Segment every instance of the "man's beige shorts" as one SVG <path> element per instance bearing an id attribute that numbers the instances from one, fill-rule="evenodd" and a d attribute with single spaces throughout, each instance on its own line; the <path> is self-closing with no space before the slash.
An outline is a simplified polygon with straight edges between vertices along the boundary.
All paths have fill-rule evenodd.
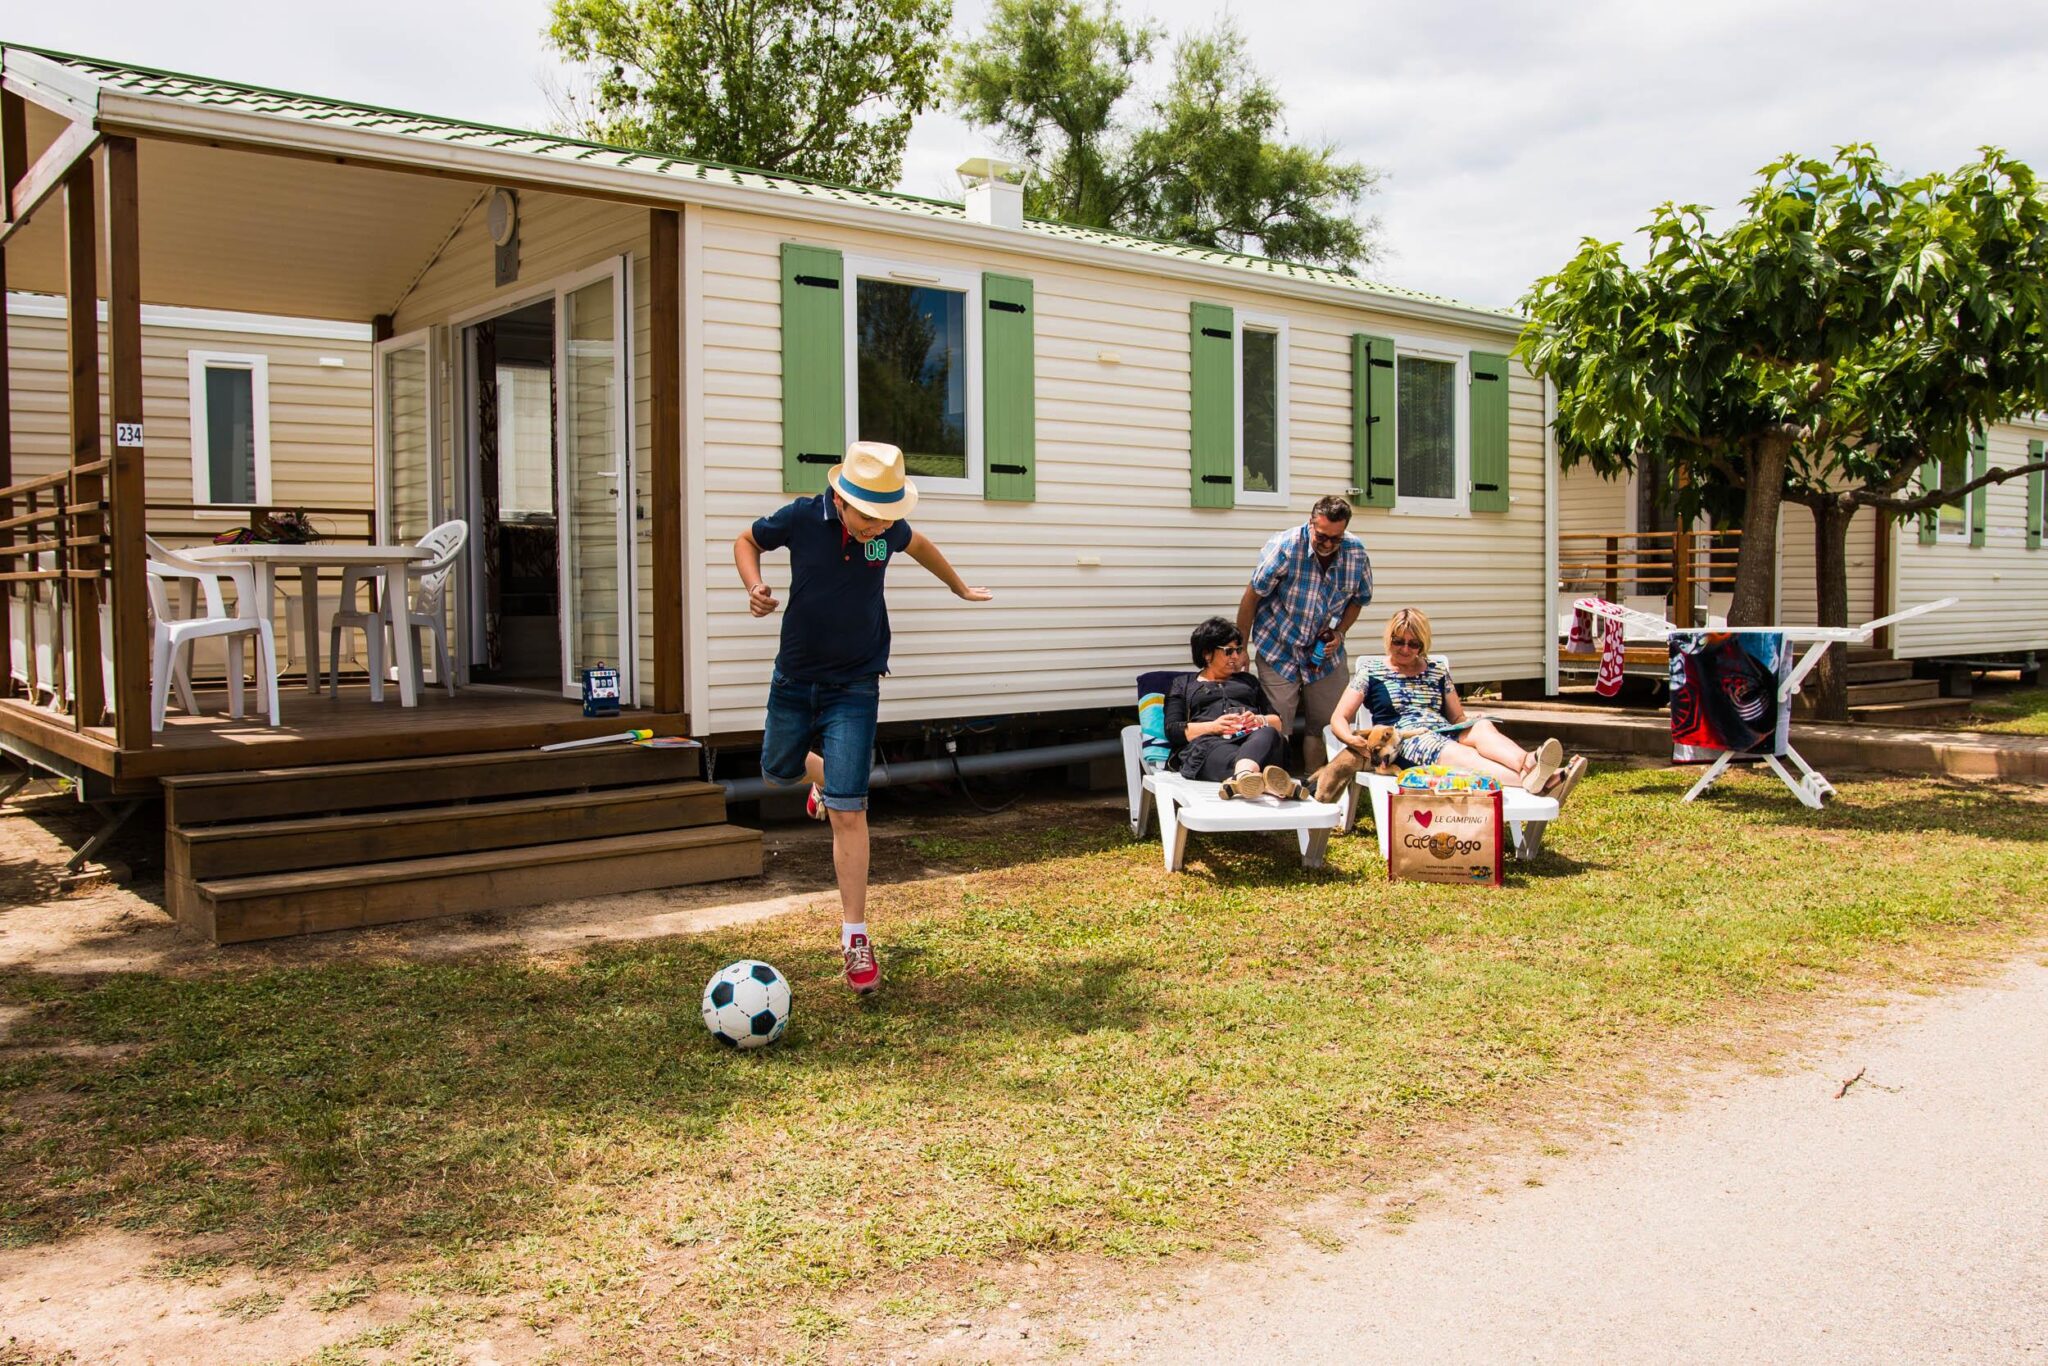
<path id="1" fill-rule="evenodd" d="M 1307 686 L 1283 679 L 1262 659 L 1256 663 L 1256 675 L 1281 723 L 1283 733 L 1290 734 L 1297 711 L 1305 712 L 1307 733 L 1306 750 L 1310 768 L 1318 767 L 1322 751 L 1322 734 L 1348 685 L 1351 669 L 1347 655 L 1340 653 L 1336 669 Z"/>

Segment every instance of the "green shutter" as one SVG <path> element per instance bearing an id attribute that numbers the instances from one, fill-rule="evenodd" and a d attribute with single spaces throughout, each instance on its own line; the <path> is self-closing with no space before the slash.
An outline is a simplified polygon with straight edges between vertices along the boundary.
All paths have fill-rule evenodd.
<path id="1" fill-rule="evenodd" d="M 2026 544 L 2028 549 L 2040 549 L 2043 537 L 2044 491 L 2044 471 L 2036 469 L 2030 472 L 2027 478 Z M 2028 444 L 2028 464 L 2038 464 L 2044 459 L 2044 442 L 2035 439 Z"/>
<path id="2" fill-rule="evenodd" d="M 784 491 L 807 494 L 824 491 L 827 470 L 839 461 L 846 449 L 844 322 L 846 304 L 841 252 L 785 242 L 782 247 L 782 376 Z"/>
<path id="3" fill-rule="evenodd" d="M 1507 512 L 1509 505 L 1509 361 L 1506 355 L 1476 351 L 1470 353 L 1470 399 L 1469 403 L 1471 492 L 1469 507 L 1472 512 Z"/>
<path id="4" fill-rule="evenodd" d="M 1923 510 L 1919 515 L 1919 530 L 1918 541 L 1922 546 L 1936 543 L 1938 533 L 1939 505 Z M 1931 492 L 1941 487 L 1941 465 L 1939 460 L 1929 460 L 1923 464 L 1920 477 L 1920 486 L 1923 493 Z"/>
<path id="5" fill-rule="evenodd" d="M 1352 339 L 1353 381 L 1353 473 L 1355 486 L 1361 490 L 1360 507 L 1393 508 L 1396 498 L 1395 394 L 1396 390 L 1395 345 L 1393 339 L 1355 333 Z"/>
<path id="6" fill-rule="evenodd" d="M 1969 503 L 1970 529 L 1970 543 L 1974 548 L 1985 545 L 1988 516 L 1989 484 L 1972 491 Z M 1973 481 L 1988 473 L 1988 434 L 1980 430 L 1973 438 L 1971 452 L 1970 477 Z"/>
<path id="7" fill-rule="evenodd" d="M 1034 300 L 1031 280 L 990 273 L 983 276 L 984 437 L 985 499 L 1028 502 L 1035 500 L 1035 411 Z"/>
<path id="8" fill-rule="evenodd" d="M 1234 313 L 1229 307 L 1198 303 L 1191 305 L 1191 506 L 1201 508 L 1234 508 L 1236 445 Z"/>

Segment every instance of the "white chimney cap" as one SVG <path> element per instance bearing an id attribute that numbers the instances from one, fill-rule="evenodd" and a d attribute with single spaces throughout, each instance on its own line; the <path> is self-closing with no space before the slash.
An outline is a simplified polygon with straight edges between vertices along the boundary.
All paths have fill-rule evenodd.
<path id="1" fill-rule="evenodd" d="M 998 180 L 1021 181 L 1029 169 L 1029 164 L 985 156 L 978 156 L 966 160 L 956 168 L 956 173 L 971 184 L 986 183 Z"/>

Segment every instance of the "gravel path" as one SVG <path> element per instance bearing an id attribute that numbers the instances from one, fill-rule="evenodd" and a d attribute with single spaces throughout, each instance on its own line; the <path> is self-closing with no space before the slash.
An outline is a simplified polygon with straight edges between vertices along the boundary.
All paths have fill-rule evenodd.
<path id="1" fill-rule="evenodd" d="M 1734 1079 L 1681 1111 L 1642 1120 L 1597 1153 L 1545 1163 L 1540 1185 L 1521 1185 L 1522 1166 L 1500 1192 L 1428 1207 L 1399 1235 L 1360 1228 L 1332 1255 L 1298 1249 L 1282 1265 L 1221 1267 L 1190 1280 L 1178 1306 L 1097 1326 L 1087 1356 L 1113 1361 L 1320 1362 L 2048 1362 L 2048 965 L 2023 961 L 1988 985 L 1909 1005 L 1784 1075 Z"/>

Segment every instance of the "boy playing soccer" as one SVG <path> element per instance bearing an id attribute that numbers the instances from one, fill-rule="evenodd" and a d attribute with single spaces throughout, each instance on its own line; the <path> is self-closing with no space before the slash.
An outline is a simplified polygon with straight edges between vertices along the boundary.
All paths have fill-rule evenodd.
<path id="1" fill-rule="evenodd" d="M 870 846 L 865 812 L 877 724 L 880 676 L 887 672 L 890 633 L 883 591 L 886 567 L 893 555 L 907 553 L 965 601 L 990 601 L 989 589 L 967 586 L 936 546 L 904 520 L 917 503 L 917 488 L 905 478 L 901 450 L 879 442 L 857 441 L 828 473 L 826 493 L 795 500 L 754 523 L 734 541 L 734 557 L 754 617 L 770 615 L 779 604 L 761 577 L 761 551 L 788 548 L 792 565 L 791 589 L 768 698 L 761 757 L 762 776 L 771 784 L 811 783 L 807 813 L 831 821 L 835 873 L 843 909 L 842 945 L 847 983 L 864 995 L 879 987 L 880 967 L 864 921 Z"/>

